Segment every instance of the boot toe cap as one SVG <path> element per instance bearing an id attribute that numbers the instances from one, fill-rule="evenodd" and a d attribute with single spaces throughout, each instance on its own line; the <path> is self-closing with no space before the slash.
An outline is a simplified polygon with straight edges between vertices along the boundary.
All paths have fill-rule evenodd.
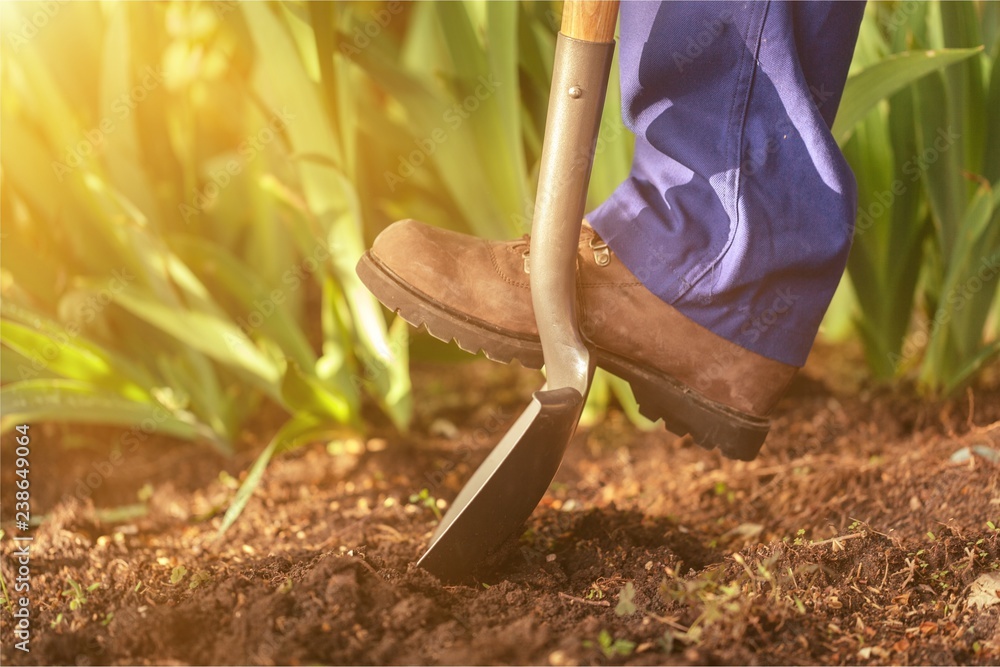
<path id="1" fill-rule="evenodd" d="M 455 263 L 459 256 L 468 254 L 471 239 L 460 234 L 433 227 L 412 219 L 405 219 L 394 223 L 379 234 L 372 247 L 371 253 L 375 260 L 414 287 L 426 293 L 434 294 L 442 282 L 461 278 L 456 273 L 462 271 L 462 266 Z"/>
<path id="2" fill-rule="evenodd" d="M 369 255 L 375 262 L 428 301 L 456 313 L 520 334 L 537 335 L 527 278 L 516 280 L 510 277 L 520 267 L 521 257 L 512 251 L 510 243 L 488 241 L 464 234 L 427 225 L 407 218 L 390 225 L 375 240 Z"/>

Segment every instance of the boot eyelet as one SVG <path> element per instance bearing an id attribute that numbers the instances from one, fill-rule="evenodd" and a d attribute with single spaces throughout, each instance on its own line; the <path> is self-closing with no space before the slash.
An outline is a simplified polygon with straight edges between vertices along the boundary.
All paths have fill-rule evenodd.
<path id="1" fill-rule="evenodd" d="M 523 272 L 526 274 L 530 274 L 530 263 L 529 250 L 525 249 L 522 253 L 521 256 L 523 260 Z"/>
<path id="2" fill-rule="evenodd" d="M 591 238 L 588 244 L 593 252 L 594 260 L 597 266 L 603 267 L 609 265 L 611 260 L 611 255 L 608 245 L 601 239 L 595 236 Z"/>

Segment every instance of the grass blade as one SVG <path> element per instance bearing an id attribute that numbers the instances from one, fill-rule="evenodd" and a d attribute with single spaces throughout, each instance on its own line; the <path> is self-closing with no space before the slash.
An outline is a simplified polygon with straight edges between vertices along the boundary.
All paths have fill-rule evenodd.
<path id="1" fill-rule="evenodd" d="M 832 132 L 837 141 L 842 145 L 850 138 L 855 126 L 875 104 L 928 74 L 981 53 L 983 47 L 962 49 L 945 49 L 937 51 L 912 51 L 892 55 L 850 76 L 847 81 Z"/>
<path id="2" fill-rule="evenodd" d="M 19 423 L 48 421 L 59 422 L 108 424 L 126 427 L 139 426 L 186 440 L 193 440 L 199 437 L 215 440 L 210 430 L 190 420 L 180 418 L 159 404 L 135 402 L 81 381 L 57 379 L 41 379 L 14 383 L 0 388 L 0 400 L 5 408 L 0 423 L 0 432 L 6 432 Z"/>
<path id="3" fill-rule="evenodd" d="M 290 280 L 272 289 L 248 266 L 219 245 L 197 237 L 186 236 L 177 238 L 174 242 L 179 254 L 196 266 L 211 266 L 219 286 L 233 296 L 242 311 L 237 319 L 243 329 L 256 329 L 273 338 L 285 354 L 296 361 L 302 368 L 311 368 L 315 363 L 316 357 L 301 327 L 286 311 L 285 304 L 291 298 L 289 293 L 301 288 L 301 279 L 293 274 Z"/>
<path id="4" fill-rule="evenodd" d="M 149 402 L 151 398 L 145 389 L 131 380 L 126 373 L 117 368 L 112 358 L 94 345 L 79 344 L 77 337 L 64 334 L 58 337 L 51 337 L 9 320 L 0 320 L 0 341 L 27 358 L 42 358 L 47 368 L 69 379 L 75 379 L 118 394 L 130 400 Z"/>
<path id="5" fill-rule="evenodd" d="M 167 333 L 186 345 L 218 361 L 244 373 L 255 381 L 258 387 L 276 397 L 279 372 L 274 362 L 262 353 L 238 326 L 212 315 L 193 311 L 179 311 L 162 304 L 147 294 L 134 289 L 125 289 L 115 295 L 115 301 L 134 315 Z"/>
<path id="6" fill-rule="evenodd" d="M 222 537 L 238 518 L 258 487 L 269 462 L 274 455 L 310 441 L 331 435 L 330 427 L 324 424 L 320 418 L 310 414 L 301 414 L 292 418 L 281 427 L 254 462 L 236 493 L 225 514 L 216 537 Z"/>
<path id="7" fill-rule="evenodd" d="M 319 380 L 303 373 L 295 363 L 290 361 L 287 366 L 281 385 L 281 393 L 286 405 L 296 412 L 306 412 L 331 419 L 341 423 L 351 423 L 356 426 L 360 426 L 355 414 L 351 409 L 351 405 L 341 397 L 326 389 Z"/>

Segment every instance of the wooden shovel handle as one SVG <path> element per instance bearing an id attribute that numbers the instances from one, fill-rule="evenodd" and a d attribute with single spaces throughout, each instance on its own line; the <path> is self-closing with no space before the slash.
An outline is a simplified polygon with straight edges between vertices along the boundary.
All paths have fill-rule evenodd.
<path id="1" fill-rule="evenodd" d="M 590 42 L 609 43 L 613 42 L 619 6 L 619 0 L 565 0 L 562 17 L 561 32 L 569 37 Z"/>

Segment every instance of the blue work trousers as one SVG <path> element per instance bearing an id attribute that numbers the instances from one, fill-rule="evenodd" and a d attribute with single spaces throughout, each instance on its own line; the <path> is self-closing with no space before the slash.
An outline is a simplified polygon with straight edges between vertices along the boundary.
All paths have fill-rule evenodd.
<path id="1" fill-rule="evenodd" d="M 830 131 L 841 97 L 864 10 L 864 2 L 622 2 L 620 55 L 622 111 L 625 124 L 636 136 L 636 151 L 630 175 L 606 202 L 588 215 L 588 220 L 636 277 L 655 294 L 694 321 L 738 345 L 772 359 L 797 366 L 803 365 L 847 261 L 856 213 L 855 179 Z"/>

